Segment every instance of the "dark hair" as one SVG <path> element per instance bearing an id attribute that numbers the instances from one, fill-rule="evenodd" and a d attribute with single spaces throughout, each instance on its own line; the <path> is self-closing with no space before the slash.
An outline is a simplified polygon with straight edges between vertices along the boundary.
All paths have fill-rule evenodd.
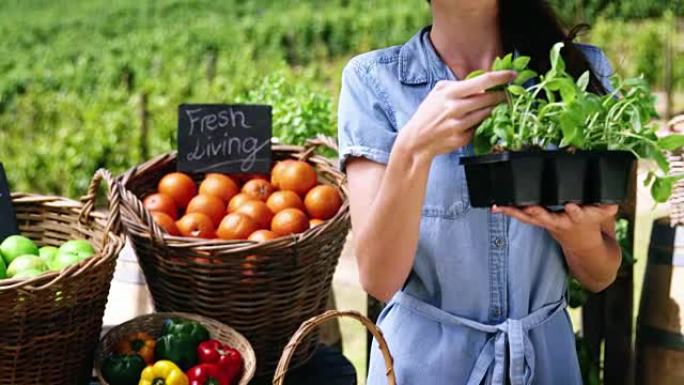
<path id="1" fill-rule="evenodd" d="M 504 52 L 512 52 L 516 50 L 522 55 L 531 57 L 529 67 L 541 74 L 547 71 L 550 67 L 549 51 L 555 43 L 561 41 L 566 44 L 562 51 L 562 56 L 566 63 L 566 69 L 573 77 L 577 78 L 588 69 L 591 74 L 588 90 L 598 94 L 605 94 L 605 89 L 583 53 L 573 41 L 578 33 L 588 29 L 588 25 L 582 24 L 575 27 L 568 33 L 566 33 L 554 11 L 546 0 L 498 0 L 500 33 L 502 38 Z"/>

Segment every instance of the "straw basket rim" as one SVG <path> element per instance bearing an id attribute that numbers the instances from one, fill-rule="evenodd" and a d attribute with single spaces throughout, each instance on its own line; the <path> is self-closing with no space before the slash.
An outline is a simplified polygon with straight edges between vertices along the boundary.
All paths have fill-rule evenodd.
<path id="1" fill-rule="evenodd" d="M 103 377 L 101 371 L 101 365 L 105 357 L 111 352 L 104 347 L 106 342 L 118 336 L 127 334 L 131 332 L 145 331 L 149 333 L 149 330 L 140 329 L 140 326 L 152 321 L 165 320 L 171 318 L 179 318 L 198 322 L 209 329 L 211 339 L 217 339 L 223 343 L 225 339 L 215 335 L 216 331 L 220 331 L 228 335 L 233 339 L 237 341 L 240 346 L 231 346 L 240 352 L 243 362 L 243 372 L 238 385 L 247 385 L 253 378 L 256 372 L 256 355 L 248 339 L 232 327 L 210 317 L 203 316 L 196 314 L 181 312 L 156 312 L 139 316 L 118 325 L 112 328 L 105 333 L 100 340 L 95 352 L 95 361 L 94 368 L 96 376 L 102 385 L 107 385 L 108 383 Z"/>

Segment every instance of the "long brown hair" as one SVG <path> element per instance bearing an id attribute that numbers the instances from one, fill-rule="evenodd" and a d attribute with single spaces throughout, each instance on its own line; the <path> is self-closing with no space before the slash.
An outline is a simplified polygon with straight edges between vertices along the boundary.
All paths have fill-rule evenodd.
<path id="1" fill-rule="evenodd" d="M 561 41 L 565 43 L 562 55 L 566 63 L 566 69 L 573 77 L 577 78 L 588 69 L 591 74 L 588 89 L 592 92 L 602 95 L 606 92 L 595 72 L 591 67 L 586 57 L 573 41 L 579 32 L 588 29 L 588 25 L 582 24 L 566 32 L 555 12 L 546 0 L 498 0 L 499 12 L 499 27 L 505 53 L 516 51 L 522 55 L 531 57 L 529 67 L 541 74 L 546 72 L 550 67 L 549 51 L 555 43 Z M 603 76 L 608 74 L 597 74 Z"/>

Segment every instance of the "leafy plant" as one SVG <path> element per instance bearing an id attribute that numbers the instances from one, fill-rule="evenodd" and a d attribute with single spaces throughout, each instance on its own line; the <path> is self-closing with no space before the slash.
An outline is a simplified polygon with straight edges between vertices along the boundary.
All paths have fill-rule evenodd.
<path id="1" fill-rule="evenodd" d="M 616 75 L 611 78 L 612 90 L 603 96 L 587 91 L 590 78 L 588 70 L 575 80 L 567 71 L 561 53 L 564 43 L 556 43 L 550 53 L 551 68 L 544 74 L 539 76 L 527 68 L 529 57 L 522 56 L 515 58 L 510 54 L 495 61 L 491 70 L 513 69 L 519 73 L 517 79 L 506 87 L 507 102 L 495 107 L 490 117 L 481 123 L 476 130 L 474 141 L 476 155 L 504 150 L 517 151 L 532 149 L 603 150 L 623 150 L 630 151 L 640 158 L 655 160 L 662 173 L 651 172 L 646 182 L 650 187 L 655 201 L 663 202 L 670 196 L 673 184 L 684 175 L 667 175 L 670 167 L 665 152 L 684 147 L 684 135 L 673 135 L 662 138 L 656 137 L 656 128 L 651 122 L 656 115 L 653 97 L 643 77 L 624 79 Z M 480 75 L 479 71 L 470 75 L 469 78 Z"/>

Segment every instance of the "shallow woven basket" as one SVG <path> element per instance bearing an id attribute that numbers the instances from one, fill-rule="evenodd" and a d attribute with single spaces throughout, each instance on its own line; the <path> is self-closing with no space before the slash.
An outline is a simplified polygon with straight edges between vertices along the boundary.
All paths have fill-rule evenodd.
<path id="1" fill-rule="evenodd" d="M 71 239 L 87 239 L 96 247 L 97 255 L 59 272 L 52 272 L 27 280 L 4 279 L 0 284 L 0 385 L 55 385 L 60 384 L 69 385 L 89 383 L 95 347 L 99 339 L 106 302 L 117 256 L 124 243 L 119 233 L 119 191 L 108 171 L 99 170 L 94 177 L 87 194 L 80 202 L 59 197 L 22 194 L 13 195 L 13 201 L 19 226 L 22 234 L 29 237 L 41 245 L 57 246 Z M 92 212 L 98 187 L 103 178 L 109 184 L 109 212 Z"/>
<path id="2" fill-rule="evenodd" d="M 101 385 L 108 385 L 107 381 L 102 377 L 101 366 L 104 360 L 112 351 L 117 342 L 130 333 L 145 332 L 156 338 L 160 336 L 165 320 L 169 318 L 184 319 L 198 322 L 207 328 L 211 337 L 239 351 L 242 357 L 244 368 L 240 380 L 236 385 L 247 385 L 254 375 L 256 367 L 256 359 L 254 351 L 246 338 L 232 328 L 213 319 L 193 314 L 178 312 L 168 312 L 164 313 L 156 313 L 140 316 L 115 327 L 108 332 L 101 340 L 95 355 L 95 369 L 96 375 Z"/>
<path id="3" fill-rule="evenodd" d="M 244 241 L 199 240 L 171 236 L 161 231 L 139 199 L 156 191 L 158 181 L 166 174 L 176 170 L 176 154 L 163 155 L 132 169 L 122 176 L 122 218 L 134 247 L 151 292 L 157 311 L 183 311 L 204 315 L 230 325 L 248 338 L 257 355 L 257 376 L 271 377 L 283 348 L 292 334 L 303 321 L 326 310 L 333 274 L 349 230 L 349 212 L 344 176 L 329 159 L 314 154 L 315 149 L 322 146 L 335 147 L 334 139 L 320 138 L 309 142 L 306 147 L 277 145 L 273 147 L 274 160 L 289 158 L 306 160 L 316 168 L 320 180 L 337 186 L 343 194 L 344 204 L 336 216 L 322 224 L 301 234 L 280 238 L 264 243 Z M 295 366 L 301 365 L 313 355 L 318 343 L 317 333 L 307 338 L 293 360 Z M 205 175 L 192 175 L 198 182 Z"/>
<path id="4" fill-rule="evenodd" d="M 291 338 L 289 342 L 284 349 L 273 378 L 273 385 L 283 385 L 285 381 L 287 372 L 293 357 L 301 344 L 306 340 L 307 336 L 316 331 L 319 326 L 331 320 L 338 318 L 350 318 L 359 321 L 374 337 L 377 342 L 385 363 L 387 380 L 389 385 L 396 385 L 396 380 L 394 370 L 393 360 L 386 341 L 380 329 L 370 319 L 355 311 L 344 311 L 330 310 L 318 316 L 313 317 L 303 323 Z"/>

